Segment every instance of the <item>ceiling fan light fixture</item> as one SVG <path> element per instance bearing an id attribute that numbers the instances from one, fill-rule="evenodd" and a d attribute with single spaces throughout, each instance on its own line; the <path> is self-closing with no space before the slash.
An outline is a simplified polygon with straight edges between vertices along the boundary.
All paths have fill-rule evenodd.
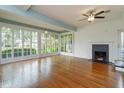
<path id="1" fill-rule="evenodd" d="M 95 20 L 96 19 L 104 19 L 106 17 L 104 16 L 100 16 L 101 14 L 110 12 L 110 10 L 102 10 L 97 12 L 95 8 L 94 10 L 91 10 L 85 13 L 86 14 L 82 14 L 85 18 L 84 19 L 80 19 L 79 21 L 88 20 L 86 21 L 91 22 Z"/>
<path id="2" fill-rule="evenodd" d="M 95 21 L 93 20 L 95 19 L 94 16 L 89 16 L 88 21 L 89 22 Z"/>

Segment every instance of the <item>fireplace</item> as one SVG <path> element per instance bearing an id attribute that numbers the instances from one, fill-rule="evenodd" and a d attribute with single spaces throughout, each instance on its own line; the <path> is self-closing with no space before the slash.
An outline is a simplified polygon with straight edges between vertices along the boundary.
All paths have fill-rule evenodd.
<path id="1" fill-rule="evenodd" d="M 92 47 L 92 57 L 93 63 L 94 61 L 97 62 L 108 63 L 109 61 L 109 45 L 107 44 L 93 44 Z"/>
<path id="2" fill-rule="evenodd" d="M 98 61 L 106 61 L 106 52 L 99 51 L 95 51 L 95 60 Z"/>

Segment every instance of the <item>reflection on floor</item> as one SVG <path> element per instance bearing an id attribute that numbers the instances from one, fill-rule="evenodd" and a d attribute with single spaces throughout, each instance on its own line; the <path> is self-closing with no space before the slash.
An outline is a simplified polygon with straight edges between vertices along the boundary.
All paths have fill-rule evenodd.
<path id="1" fill-rule="evenodd" d="M 98 63 L 94 63 L 85 59 L 78 58 L 66 56 L 54 56 L 52 57 L 48 57 L 39 59 L 35 59 L 22 62 L 18 62 L 10 64 L 2 65 L 0 67 L 0 87 L 49 87 L 60 87 L 64 88 L 69 87 L 67 88 L 74 87 L 87 87 L 85 88 L 92 87 L 90 88 L 97 87 L 124 87 L 124 73 L 119 72 L 114 70 L 112 65 Z"/>

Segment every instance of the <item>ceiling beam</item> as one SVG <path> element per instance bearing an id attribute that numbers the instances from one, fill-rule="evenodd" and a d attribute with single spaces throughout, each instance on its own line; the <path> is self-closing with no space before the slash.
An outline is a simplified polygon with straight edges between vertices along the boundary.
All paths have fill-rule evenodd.
<path id="1" fill-rule="evenodd" d="M 63 22 L 49 17 L 43 14 L 40 14 L 36 12 L 31 10 L 26 12 L 22 9 L 15 7 L 17 6 L 11 5 L 0 5 L 0 10 L 3 11 L 4 11 L 15 14 L 16 15 L 25 17 L 29 17 L 34 19 L 43 21 L 48 23 L 54 25 L 61 27 L 68 31 L 76 31 L 76 27 L 71 26 Z"/>
<path id="2" fill-rule="evenodd" d="M 3 18 L 0 17 L 0 22 L 4 23 L 11 24 L 19 26 L 27 27 L 39 30 L 46 31 L 47 30 L 49 32 L 61 33 L 58 31 L 57 31 L 45 28 L 41 27 L 28 24 L 15 21 Z"/>
<path id="3" fill-rule="evenodd" d="M 26 11 L 30 11 L 32 7 L 32 5 L 30 5 Z"/>
<path id="4" fill-rule="evenodd" d="M 32 6 L 33 5 L 13 5 L 16 7 L 23 10 L 24 12 L 25 10 L 25 12 L 30 10 Z"/>

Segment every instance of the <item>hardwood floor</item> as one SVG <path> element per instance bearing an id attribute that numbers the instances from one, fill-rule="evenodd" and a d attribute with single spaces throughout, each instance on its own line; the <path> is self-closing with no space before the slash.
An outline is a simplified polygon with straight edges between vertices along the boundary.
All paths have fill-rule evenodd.
<path id="1" fill-rule="evenodd" d="M 124 87 L 124 73 L 120 72 L 114 70 L 112 65 L 98 63 L 94 63 L 90 61 L 84 59 L 71 57 L 65 56 L 54 56 L 52 57 L 43 58 L 39 59 L 35 59 L 22 62 L 18 62 L 10 64 L 2 65 L 0 67 L 0 87 L 28 87 L 47 88 L 107 88 L 111 87 L 115 88 L 116 87 Z"/>

